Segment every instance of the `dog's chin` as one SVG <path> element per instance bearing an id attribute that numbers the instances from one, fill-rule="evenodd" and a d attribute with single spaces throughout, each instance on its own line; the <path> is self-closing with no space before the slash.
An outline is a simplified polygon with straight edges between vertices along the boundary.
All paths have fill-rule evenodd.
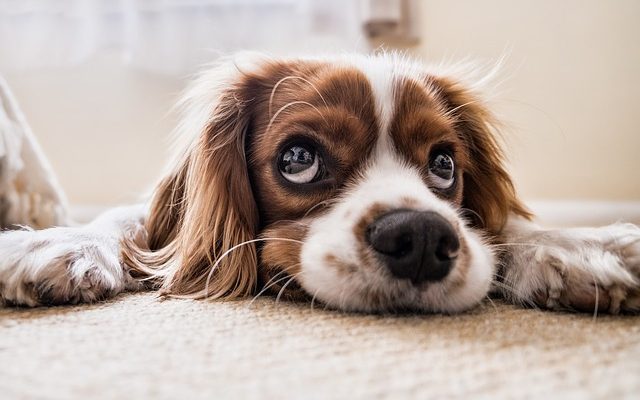
<path id="1" fill-rule="evenodd" d="M 463 234 L 464 249 L 461 253 L 466 255 L 458 259 L 447 277 L 439 281 L 428 281 L 417 284 L 412 283 L 410 279 L 399 279 L 390 274 L 386 268 L 372 258 L 367 258 L 366 263 L 356 263 L 345 258 L 327 256 L 326 250 L 332 246 L 327 241 L 330 235 L 312 236 L 306 239 L 301 252 L 301 269 L 296 281 L 314 302 L 325 304 L 329 308 L 355 312 L 380 313 L 416 312 L 421 313 L 455 313 L 465 311 L 479 304 L 488 295 L 494 272 L 494 256 L 478 234 L 469 230 Z"/>

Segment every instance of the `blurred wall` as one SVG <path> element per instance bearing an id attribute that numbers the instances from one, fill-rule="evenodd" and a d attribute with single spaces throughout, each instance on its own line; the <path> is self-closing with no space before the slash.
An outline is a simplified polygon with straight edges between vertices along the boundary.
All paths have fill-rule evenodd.
<path id="1" fill-rule="evenodd" d="M 506 80 L 497 89 L 492 103 L 499 116 L 509 126 L 505 133 L 509 158 L 519 191 L 528 199 L 559 199 L 640 200 L 640 1 L 546 0 L 467 0 L 437 1 L 419 1 L 421 20 L 420 34 L 421 43 L 413 52 L 425 60 L 460 59 L 468 56 L 486 61 L 498 60 L 503 55 L 507 56 L 503 76 Z"/>
<path id="2" fill-rule="evenodd" d="M 506 133 L 508 153 L 519 191 L 528 199 L 561 199 L 640 200 L 640 74 L 640 2 L 631 0 L 613 2 L 572 0 L 516 1 L 503 0 L 431 1 L 419 1 L 421 44 L 409 51 L 426 60 L 473 58 L 491 62 L 507 54 L 503 83 L 492 100 L 494 108 L 509 127 Z M 175 122 L 169 110 L 184 84 L 183 80 L 129 69 L 114 57 L 104 56 L 72 69 L 12 72 L 6 76 L 73 203 L 104 205 L 132 201 L 155 180 L 166 157 L 166 138 Z"/>
<path id="3" fill-rule="evenodd" d="M 159 176 L 168 154 L 167 139 L 175 123 L 174 115 L 169 112 L 185 83 L 179 79 L 127 68 L 118 57 L 106 55 L 95 58 L 79 67 L 8 73 L 6 77 L 25 113 L 30 124 L 51 162 L 71 203 L 86 205 L 108 205 L 132 202 L 148 191 Z"/>

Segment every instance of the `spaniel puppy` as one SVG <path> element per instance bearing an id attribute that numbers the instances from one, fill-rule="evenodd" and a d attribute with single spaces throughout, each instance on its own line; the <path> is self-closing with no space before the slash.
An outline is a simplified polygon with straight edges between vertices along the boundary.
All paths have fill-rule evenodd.
<path id="1" fill-rule="evenodd" d="M 270 59 L 258 56 L 223 63 L 199 76 L 183 102 L 184 117 L 178 128 L 178 154 L 156 188 L 150 204 L 111 210 L 84 227 L 10 232 L 0 235 L 0 295 L 5 303 L 30 306 L 95 301 L 127 290 L 156 289 L 165 295 L 195 298 L 237 298 L 272 292 L 279 297 L 320 302 L 332 308 L 368 312 L 417 311 L 455 313 L 471 308 L 493 291 L 515 303 L 555 309 L 619 312 L 640 310 L 640 228 L 626 223 L 601 228 L 545 230 L 530 222 L 531 215 L 517 197 L 495 137 L 495 122 L 478 93 L 482 82 L 469 81 L 450 70 L 429 67 L 392 54 L 298 59 Z"/>

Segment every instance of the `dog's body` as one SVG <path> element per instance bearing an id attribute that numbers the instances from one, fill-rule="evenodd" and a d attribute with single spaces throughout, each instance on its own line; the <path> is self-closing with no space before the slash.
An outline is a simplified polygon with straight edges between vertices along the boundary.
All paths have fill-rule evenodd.
<path id="1" fill-rule="evenodd" d="M 177 132 L 184 142 L 149 205 L 113 209 L 85 227 L 6 232 L 0 238 L 0 298 L 9 303 L 29 306 L 97 300 L 128 290 L 152 288 L 173 296 L 228 298 L 271 292 L 291 298 L 304 298 L 344 310 L 458 312 L 476 305 L 493 289 L 514 303 L 558 309 L 597 310 L 613 312 L 640 310 L 640 228 L 626 223 L 591 229 L 544 230 L 530 221 L 530 214 L 517 198 L 494 137 L 493 119 L 473 87 L 444 72 L 392 55 L 273 60 L 260 57 L 227 63 L 202 74 L 186 97 L 184 119 Z"/>

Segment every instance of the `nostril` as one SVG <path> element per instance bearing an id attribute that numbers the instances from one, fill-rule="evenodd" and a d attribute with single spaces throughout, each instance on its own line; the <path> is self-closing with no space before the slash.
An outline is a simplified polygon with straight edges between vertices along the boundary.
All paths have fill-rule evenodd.
<path id="1" fill-rule="evenodd" d="M 395 229 L 388 229 L 388 227 L 380 227 L 375 225 L 369 227 L 367 231 L 367 237 L 370 244 L 378 253 L 391 257 L 398 258 L 405 257 L 413 251 L 414 244 L 413 235 L 408 232 L 399 232 Z"/>
<path id="2" fill-rule="evenodd" d="M 460 250 L 460 246 L 459 241 L 456 236 L 452 235 L 444 235 L 439 241 L 437 246 L 435 250 L 435 254 L 436 258 L 440 261 L 446 261 L 455 260 L 458 256 Z"/>

